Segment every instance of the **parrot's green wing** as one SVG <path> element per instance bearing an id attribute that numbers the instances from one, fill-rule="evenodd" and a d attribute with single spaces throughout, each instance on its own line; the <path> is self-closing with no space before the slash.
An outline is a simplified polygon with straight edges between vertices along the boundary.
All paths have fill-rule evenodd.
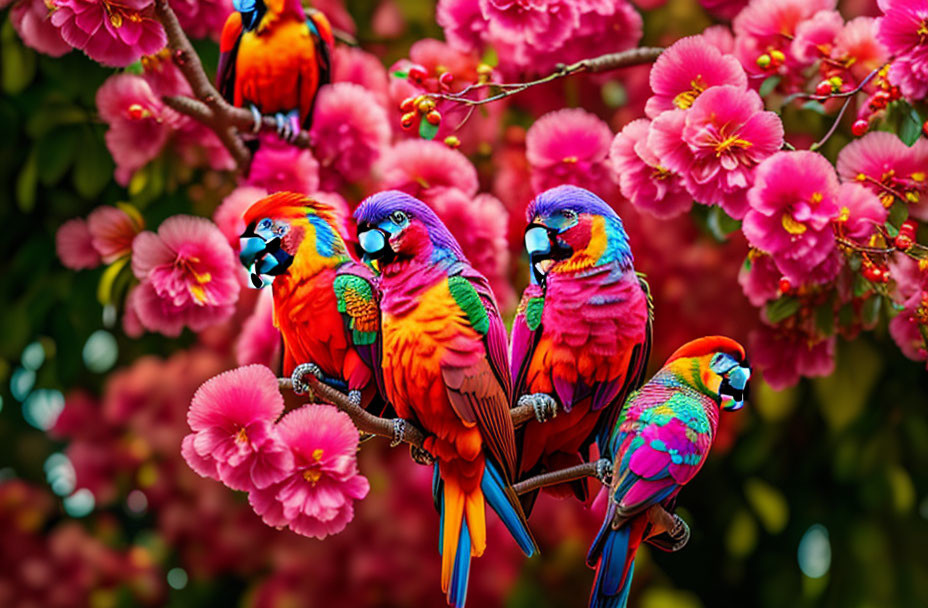
<path id="1" fill-rule="evenodd" d="M 343 315 L 347 327 L 351 332 L 353 343 L 357 346 L 365 346 L 372 345 L 376 342 L 380 326 L 380 313 L 379 308 L 372 285 L 362 277 L 351 274 L 340 274 L 334 281 L 333 286 L 336 297 L 338 311 Z"/>

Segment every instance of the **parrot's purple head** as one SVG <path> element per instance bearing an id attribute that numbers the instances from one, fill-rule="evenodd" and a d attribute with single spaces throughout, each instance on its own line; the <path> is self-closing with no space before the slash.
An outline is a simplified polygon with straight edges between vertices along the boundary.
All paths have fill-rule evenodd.
<path id="1" fill-rule="evenodd" d="M 563 185 L 540 193 L 528 206 L 526 212 L 528 224 L 525 233 L 525 246 L 530 259 L 533 282 L 543 284 L 548 273 L 562 273 L 575 272 L 595 266 L 616 264 L 624 270 L 632 269 L 633 259 L 628 239 L 621 220 L 614 210 L 600 198 L 588 190 L 570 185 Z"/>
<path id="2" fill-rule="evenodd" d="M 386 274 L 400 271 L 414 260 L 430 266 L 449 265 L 458 261 L 467 262 L 460 246 L 439 218 L 426 204 L 403 192 L 392 190 L 378 193 L 364 200 L 356 210 L 354 216 L 358 224 L 357 232 L 362 260 L 376 271 Z"/>
<path id="3" fill-rule="evenodd" d="M 723 409 L 732 411 L 740 409 L 745 403 L 751 371 L 744 348 L 739 342 L 723 336 L 708 336 L 688 342 L 672 354 L 665 364 L 664 369 L 668 369 L 698 390 L 713 397 Z"/>

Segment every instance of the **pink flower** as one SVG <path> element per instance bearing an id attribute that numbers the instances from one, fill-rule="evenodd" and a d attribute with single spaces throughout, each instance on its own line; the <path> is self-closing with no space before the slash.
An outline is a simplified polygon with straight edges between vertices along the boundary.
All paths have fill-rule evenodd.
<path id="1" fill-rule="evenodd" d="M 704 42 L 716 48 L 725 55 L 731 54 L 734 49 L 734 38 L 731 30 L 728 26 L 722 25 L 714 25 L 706 28 L 699 36 Z"/>
<path id="2" fill-rule="evenodd" d="M 468 52 L 475 52 L 481 48 L 488 29 L 488 23 L 484 18 L 482 14 L 479 0 L 439 0 L 436 9 L 436 18 L 439 25 L 443 28 L 445 37 L 451 45 L 460 50 Z"/>
<path id="3" fill-rule="evenodd" d="M 652 67 L 650 74 L 650 85 L 654 94 L 646 103 L 646 114 L 653 119 L 663 112 L 675 109 L 689 109 L 702 92 L 710 87 L 718 85 L 731 85 L 742 89 L 747 87 L 747 77 L 737 60 L 729 55 L 724 55 L 715 47 L 707 44 L 701 36 L 692 36 L 677 41 L 660 55 Z"/>
<path id="4" fill-rule="evenodd" d="M 748 4 L 748 0 L 700 0 L 700 4 L 708 11 L 714 15 L 724 19 L 732 19 Z"/>
<path id="5" fill-rule="evenodd" d="M 852 84 L 860 82 L 874 70 L 883 65 L 889 59 L 889 52 L 877 38 L 878 29 L 876 19 L 869 17 L 858 17 L 847 22 L 835 39 L 832 51 L 832 58 L 845 64 L 850 75 Z"/>
<path id="6" fill-rule="evenodd" d="M 238 264 L 232 249 L 218 228 L 206 219 L 188 216 L 175 216 L 163 221 L 156 234 L 145 230 L 134 239 L 132 250 L 132 269 L 141 282 L 133 296 L 139 320 L 147 329 L 176 337 L 185 324 L 196 332 L 232 316 L 239 292 Z"/>
<path id="7" fill-rule="evenodd" d="M 840 214 L 838 181 L 833 167 L 823 156 L 809 151 L 779 152 L 762 163 L 757 169 L 756 182 L 748 194 L 750 209 L 744 218 L 743 231 L 751 245 L 770 254 L 780 271 L 796 285 L 806 282 L 814 268 L 826 260 L 836 247 L 830 221 Z"/>
<path id="8" fill-rule="evenodd" d="M 910 149 L 893 132 L 873 131 L 845 146 L 838 155 L 837 170 L 843 180 L 857 182 L 867 187 L 877 194 L 885 207 L 890 207 L 895 199 L 899 198 L 907 202 L 912 215 L 921 219 L 928 219 L 928 170 L 928 141 L 920 138 Z"/>
<path id="9" fill-rule="evenodd" d="M 244 185 L 238 187 L 229 194 L 216 209 L 213 214 L 213 221 L 223 234 L 234 251 L 238 251 L 240 244 L 240 236 L 245 229 L 244 214 L 253 203 L 267 196 L 269 194 L 265 189 Z"/>
<path id="10" fill-rule="evenodd" d="M 818 60 L 831 54 L 832 47 L 836 37 L 844 27 L 844 19 L 836 10 L 823 10 L 818 12 L 809 19 L 798 24 L 795 30 L 795 36 L 791 43 L 790 50 L 792 54 L 801 64 L 809 65 Z"/>
<path id="11" fill-rule="evenodd" d="M 905 302 L 902 310 L 890 321 L 889 326 L 890 335 L 907 358 L 917 361 L 925 361 L 928 357 L 928 345 L 922 332 L 928 322 L 928 291 L 914 295 Z"/>
<path id="12" fill-rule="evenodd" d="M 928 36 L 924 33 L 928 27 L 928 5 L 922 0 L 880 0 L 879 4 L 884 15 L 878 19 L 878 30 L 877 37 L 886 47 L 891 55 L 895 57 L 889 72 L 890 80 L 899 85 L 904 95 L 913 100 L 921 100 L 928 95 Z"/>
<path id="13" fill-rule="evenodd" d="M 274 324 L 273 313 L 273 299 L 272 290 L 265 289 L 260 291 L 254 311 L 243 323 L 240 334 L 235 345 L 235 352 L 236 360 L 239 365 L 260 364 L 272 368 L 280 356 L 281 344 L 281 334 Z"/>
<path id="14" fill-rule="evenodd" d="M 712 87 L 700 95 L 688 111 L 675 110 L 661 114 L 651 125 L 648 144 L 666 168 L 682 176 L 687 190 L 699 203 L 720 205 L 731 217 L 742 219 L 747 209 L 746 191 L 753 184 L 755 166 L 780 148 L 783 140 L 783 127 L 778 115 L 764 110 L 763 102 L 754 91 L 741 89 L 730 85 Z"/>
<path id="15" fill-rule="evenodd" d="M 145 328 L 142 324 L 138 316 L 137 308 L 138 308 L 137 302 L 138 284 L 130 288 L 125 300 L 125 308 L 123 312 L 122 323 L 123 330 L 126 335 L 131 338 L 139 338 L 144 334 Z"/>
<path id="16" fill-rule="evenodd" d="M 144 227 L 144 221 L 138 211 L 133 207 L 127 205 L 119 207 L 101 206 L 90 213 L 87 219 L 88 227 L 92 237 L 93 246 L 107 264 L 111 263 L 122 257 L 130 254 L 134 238 Z"/>
<path id="17" fill-rule="evenodd" d="M 45 54 L 55 57 L 63 56 L 73 48 L 62 39 L 59 29 L 51 23 L 51 10 L 44 0 L 19 0 L 13 4 L 10 14 L 10 20 L 25 45 Z"/>
<path id="18" fill-rule="evenodd" d="M 108 66 L 120 67 L 128 65 L 143 56 L 156 53 L 166 45 L 166 36 L 161 24 L 152 17 L 152 0 L 120 0 L 119 4 L 106 0 L 55 0 L 55 9 L 51 18 L 52 24 L 60 29 L 63 39 L 72 46 L 83 51 L 92 59 Z"/>
<path id="19" fill-rule="evenodd" d="M 562 109 L 545 115 L 538 119 L 526 133 L 526 153 L 531 169 L 532 187 L 538 193 L 561 184 L 572 184 L 592 190 L 608 200 L 614 189 L 607 161 L 612 135 L 608 125 L 596 116 L 581 109 Z"/>
<path id="20" fill-rule="evenodd" d="M 566 41 L 573 29 L 579 25 L 579 12 L 577 3 L 571 0 L 479 0 L 480 12 L 489 23 L 489 36 L 511 43 L 523 41 L 530 46 L 546 50 L 556 48 Z"/>
<path id="21" fill-rule="evenodd" d="M 314 154 L 320 165 L 320 178 L 322 189 L 334 190 L 347 183 L 357 182 L 368 175 L 373 164 L 389 144 L 391 134 L 386 112 L 372 93 L 359 85 L 351 83 L 336 83 L 320 89 L 315 103 L 312 128 L 310 133 Z"/>
<path id="22" fill-rule="evenodd" d="M 269 193 L 288 191 L 308 194 L 319 189 L 319 164 L 309 149 L 301 149 L 284 142 L 275 134 L 261 135 L 259 148 L 254 155 L 245 185 L 264 189 Z"/>
<path id="23" fill-rule="evenodd" d="M 195 38 L 210 38 L 218 42 L 226 19 L 233 10 L 233 4 L 231 0 L 170 0 L 170 6 L 174 11 L 185 33 L 189 36 Z"/>
<path id="24" fill-rule="evenodd" d="M 843 183 L 839 189 L 839 198 L 841 205 L 839 220 L 842 224 L 844 236 L 866 244 L 867 239 L 875 232 L 878 226 L 882 226 L 887 221 L 888 211 L 881 203 L 879 199 L 872 191 L 857 183 Z"/>
<path id="25" fill-rule="evenodd" d="M 738 274 L 738 281 L 745 295 L 753 306 L 762 307 L 769 301 L 776 299 L 779 294 L 779 281 L 782 275 L 770 255 L 750 255 Z"/>
<path id="26" fill-rule="evenodd" d="M 165 107 L 144 78 L 131 74 L 118 74 L 108 78 L 96 93 L 96 103 L 101 119 L 109 126 L 105 136 L 106 145 L 117 165 L 115 177 L 120 184 L 126 185 L 134 172 L 147 164 L 160 154 L 171 132 L 171 124 L 177 116 Z"/>
<path id="27" fill-rule="evenodd" d="M 379 177 L 379 188 L 401 190 L 427 202 L 449 188 L 456 188 L 471 197 L 476 195 L 478 188 L 478 181 L 476 169 L 464 155 L 436 141 L 408 140 L 398 143 L 385 153 L 375 167 L 375 172 Z"/>
<path id="28" fill-rule="evenodd" d="M 194 394 L 187 416 L 188 423 L 193 432 L 185 437 L 182 444 L 182 454 L 189 466 L 202 476 L 217 478 L 233 489 L 248 491 L 257 488 L 265 488 L 285 478 L 293 470 L 294 460 L 290 450 L 279 438 L 274 423 L 284 410 L 284 402 L 277 385 L 277 378 L 266 366 L 250 365 L 225 372 L 206 381 Z"/>
<path id="29" fill-rule="evenodd" d="M 751 360 L 762 372 L 764 381 L 775 390 L 781 390 L 797 384 L 800 377 L 821 377 L 830 375 L 834 371 L 835 363 L 834 355 L 836 341 L 835 337 L 825 338 L 811 337 L 800 331 L 787 330 L 781 327 L 762 326 L 751 334 Z"/>
<path id="30" fill-rule="evenodd" d="M 352 47 L 345 45 L 336 45 L 332 58 L 333 72 L 333 82 L 351 82 L 362 86 L 375 95 L 379 103 L 388 110 L 396 110 L 392 106 L 388 108 L 389 98 L 389 83 L 386 69 L 378 57 L 357 47 Z"/>
<path id="31" fill-rule="evenodd" d="M 311 404 L 290 412 L 277 424 L 280 437 L 293 453 L 293 468 L 290 474 L 274 485 L 261 489 L 254 489 L 249 494 L 249 502 L 266 524 L 276 527 L 287 525 L 291 530 L 299 534 L 320 539 L 343 530 L 354 516 L 353 501 L 363 499 L 369 491 L 369 482 L 358 473 L 356 457 L 359 435 L 349 416 L 332 406 Z"/>
<path id="32" fill-rule="evenodd" d="M 680 177 L 661 166 L 658 158 L 648 145 L 649 119 L 639 119 L 628 124 L 613 140 L 610 150 L 610 160 L 614 180 L 618 182 L 623 195 L 636 206 L 660 218 L 668 218 L 687 212 L 692 206 L 692 197 L 685 189 Z"/>
<path id="33" fill-rule="evenodd" d="M 56 252 L 59 259 L 65 267 L 76 270 L 95 268 L 100 265 L 101 261 L 100 255 L 93 246 L 92 237 L 86 221 L 81 218 L 76 218 L 66 222 L 57 229 L 56 236 Z"/>

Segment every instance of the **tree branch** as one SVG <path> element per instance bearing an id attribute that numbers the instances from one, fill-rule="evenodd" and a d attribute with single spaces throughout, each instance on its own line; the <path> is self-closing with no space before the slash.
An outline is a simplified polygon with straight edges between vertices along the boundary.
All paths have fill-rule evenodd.
<path id="1" fill-rule="evenodd" d="M 523 494 L 538 489 L 549 486 L 572 481 L 588 477 L 598 477 L 603 466 L 600 461 L 595 461 L 555 471 L 543 473 L 526 479 L 513 485 L 514 491 L 518 494 Z"/>

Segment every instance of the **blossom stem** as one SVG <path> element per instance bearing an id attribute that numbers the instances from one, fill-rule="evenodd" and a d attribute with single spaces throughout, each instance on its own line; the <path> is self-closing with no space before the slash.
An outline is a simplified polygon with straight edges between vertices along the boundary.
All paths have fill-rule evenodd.
<path id="1" fill-rule="evenodd" d="M 180 96 L 165 96 L 164 101 L 169 107 L 202 123 L 213 130 L 232 156 L 241 172 L 247 173 L 251 159 L 251 153 L 239 135 L 239 131 L 250 131 L 254 125 L 254 118 L 248 110 L 236 107 L 227 102 L 212 84 L 204 69 L 199 57 L 182 28 L 167 0 L 155 0 L 154 14 L 164 28 L 172 54 L 172 58 L 190 86 L 196 99 Z M 269 116 L 261 116 L 261 131 L 276 132 L 278 127 L 276 120 Z M 306 149 L 310 145 L 309 134 L 302 130 L 291 144 Z"/>

